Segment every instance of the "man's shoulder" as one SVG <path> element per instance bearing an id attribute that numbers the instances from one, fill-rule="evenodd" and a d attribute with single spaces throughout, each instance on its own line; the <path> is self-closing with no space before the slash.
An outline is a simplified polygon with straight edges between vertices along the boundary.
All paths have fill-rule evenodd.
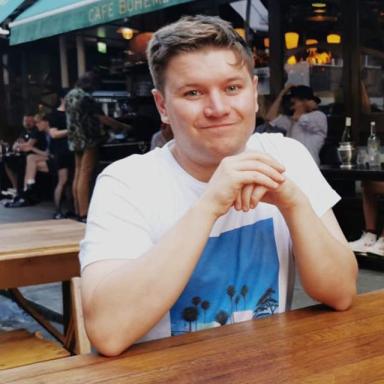
<path id="1" fill-rule="evenodd" d="M 162 155 L 159 149 L 155 149 L 144 154 L 134 154 L 113 163 L 104 169 L 101 175 L 114 177 L 127 184 L 141 183 L 144 180 L 152 179 L 157 176 L 159 176 L 159 167 L 162 159 Z"/>

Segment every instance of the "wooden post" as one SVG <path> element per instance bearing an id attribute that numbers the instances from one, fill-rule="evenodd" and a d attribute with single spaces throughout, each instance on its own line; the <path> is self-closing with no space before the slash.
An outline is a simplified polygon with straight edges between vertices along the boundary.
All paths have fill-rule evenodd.
<path id="1" fill-rule="evenodd" d="M 78 69 L 78 78 L 86 72 L 86 62 L 84 44 L 84 40 L 82 35 L 77 35 L 76 38 L 77 59 Z"/>
<path id="2" fill-rule="evenodd" d="M 61 83 L 62 88 L 68 88 L 69 86 L 68 64 L 67 59 L 67 58 L 66 37 L 62 34 L 59 38 L 60 58 L 61 81 Z"/>
<path id="3" fill-rule="evenodd" d="M 343 52 L 343 66 L 344 99 L 346 115 L 352 117 L 352 136 L 355 143 L 359 143 L 359 134 L 361 111 L 361 83 L 360 52 L 360 45 L 359 4 L 359 0 L 341 0 L 341 12 L 343 19 L 343 32 L 342 36 Z"/>
<path id="4" fill-rule="evenodd" d="M 269 5 L 268 9 L 269 13 L 269 26 L 270 48 L 270 90 L 272 96 L 276 97 L 282 88 L 284 81 L 284 60 L 283 37 L 281 9 L 280 0 L 269 0 Z"/>

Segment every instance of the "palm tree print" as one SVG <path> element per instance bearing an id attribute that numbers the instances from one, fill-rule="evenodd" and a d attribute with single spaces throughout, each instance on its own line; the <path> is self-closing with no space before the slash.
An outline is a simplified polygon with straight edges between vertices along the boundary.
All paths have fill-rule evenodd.
<path id="1" fill-rule="evenodd" d="M 235 287 L 234 285 L 229 285 L 231 286 L 228 286 L 226 291 L 228 296 L 229 296 L 231 303 L 231 318 L 233 324 L 233 298 L 236 292 Z"/>
<path id="2" fill-rule="evenodd" d="M 218 312 L 215 317 L 216 322 L 217 322 L 222 326 L 226 324 L 228 320 L 229 316 L 228 317 L 228 313 L 222 310 Z"/>
<path id="3" fill-rule="evenodd" d="M 240 297 L 241 299 L 240 295 L 236 295 L 235 299 L 234 303 L 235 301 L 235 310 L 237 313 L 238 309 L 238 305 L 240 301 Z"/>
<path id="4" fill-rule="evenodd" d="M 275 292 L 275 290 L 271 288 L 268 288 L 259 300 L 255 309 L 254 313 L 256 317 L 262 317 L 270 315 L 273 315 L 275 311 L 278 307 L 278 303 L 272 296 Z"/>
<path id="5" fill-rule="evenodd" d="M 189 332 L 192 332 L 192 323 L 196 321 L 197 321 L 198 315 L 198 311 L 196 307 L 187 307 L 183 310 L 182 315 L 182 319 L 189 323 Z"/>
<path id="6" fill-rule="evenodd" d="M 202 300 L 201 306 L 203 310 L 203 313 L 204 323 L 206 323 L 206 311 L 209 309 L 210 305 L 209 301 L 205 300 L 203 302 Z"/>
<path id="7" fill-rule="evenodd" d="M 197 307 L 200 303 L 201 302 L 201 298 L 197 296 L 196 296 L 192 298 L 192 304 Z"/>
<path id="8" fill-rule="evenodd" d="M 248 287 L 246 286 L 248 285 L 243 285 L 241 289 L 240 293 L 243 298 L 244 302 L 244 310 L 246 310 L 246 297 L 249 291 Z"/>

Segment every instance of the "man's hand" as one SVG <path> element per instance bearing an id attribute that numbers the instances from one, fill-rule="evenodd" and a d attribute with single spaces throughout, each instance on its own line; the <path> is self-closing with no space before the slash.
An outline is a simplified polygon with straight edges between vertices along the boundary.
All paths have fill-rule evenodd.
<path id="1" fill-rule="evenodd" d="M 243 199 L 250 201 L 250 207 L 254 208 L 267 191 L 276 191 L 285 180 L 282 174 L 285 169 L 281 164 L 269 156 L 265 154 L 254 152 L 246 152 L 239 155 L 228 157 L 222 160 L 219 166 L 211 178 L 207 189 L 201 198 L 200 202 L 217 218 L 223 215 L 233 206 L 237 209 L 242 209 L 242 201 L 238 199 L 244 187 L 247 192 L 247 196 Z"/>

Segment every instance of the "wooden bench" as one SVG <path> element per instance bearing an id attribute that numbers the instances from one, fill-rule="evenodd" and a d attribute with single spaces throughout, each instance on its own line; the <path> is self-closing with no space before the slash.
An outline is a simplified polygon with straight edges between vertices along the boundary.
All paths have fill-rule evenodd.
<path id="1" fill-rule="evenodd" d="M 57 343 L 42 338 L 39 333 L 32 334 L 24 329 L 16 330 L 2 332 L 0 334 L 0 370 L 17 367 L 30 364 L 57 359 L 70 356 L 71 353 Z"/>

